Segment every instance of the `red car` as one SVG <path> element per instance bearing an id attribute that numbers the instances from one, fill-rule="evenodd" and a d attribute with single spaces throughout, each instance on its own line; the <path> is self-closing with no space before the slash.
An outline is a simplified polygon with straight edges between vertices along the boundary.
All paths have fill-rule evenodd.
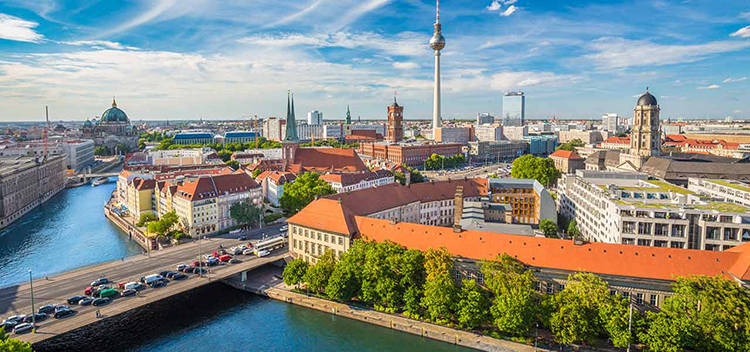
<path id="1" fill-rule="evenodd" d="M 192 264 L 192 266 L 196 267 L 203 266 L 201 267 L 206 267 L 207 265 L 207 263 L 205 262 L 194 261 Z"/>
<path id="2" fill-rule="evenodd" d="M 118 286 L 122 291 L 124 288 L 124 286 L 129 282 L 122 281 L 124 282 L 119 282 Z"/>
<path id="3" fill-rule="evenodd" d="M 85 289 L 84 294 L 86 295 L 90 295 L 92 294 L 92 290 L 95 288 L 91 286 L 89 286 Z"/>
<path id="4" fill-rule="evenodd" d="M 223 255 L 218 257 L 218 260 L 222 262 L 226 262 L 230 261 L 233 257 L 230 255 Z"/>

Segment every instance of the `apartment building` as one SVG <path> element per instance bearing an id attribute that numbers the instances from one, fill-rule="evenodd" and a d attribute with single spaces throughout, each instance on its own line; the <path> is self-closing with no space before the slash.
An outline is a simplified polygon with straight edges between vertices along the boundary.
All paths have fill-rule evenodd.
<path id="1" fill-rule="evenodd" d="M 487 141 L 491 142 L 500 141 L 504 139 L 503 132 L 503 127 L 498 125 L 479 125 L 474 127 L 474 140 L 481 141 Z"/>
<path id="2" fill-rule="evenodd" d="M 740 181 L 716 179 L 688 178 L 688 189 L 692 191 L 705 194 L 723 199 L 727 202 L 736 204 L 750 208 L 750 185 Z"/>
<path id="3" fill-rule="evenodd" d="M 578 170 L 575 174 L 562 176 L 558 183 L 559 194 L 558 205 L 561 215 L 576 220 L 582 236 L 588 241 L 659 247 L 712 250 L 727 250 L 750 240 L 750 209 L 744 206 L 728 202 L 723 199 L 680 187 L 662 180 L 650 179 L 647 174 Z"/>
<path id="4" fill-rule="evenodd" d="M 264 171 L 257 176 L 255 180 L 261 185 L 262 193 L 262 197 L 270 202 L 274 206 L 280 206 L 280 200 L 284 193 L 283 189 L 286 184 L 294 182 L 296 175 L 290 172 L 276 171 Z"/>
<path id="5" fill-rule="evenodd" d="M 358 173 L 335 174 L 331 173 L 320 176 L 320 178 L 328 183 L 335 190 L 340 193 L 350 192 L 363 189 L 387 185 L 395 182 L 395 178 L 392 172 L 385 170 L 375 170 Z"/>
<path id="6" fill-rule="evenodd" d="M 510 223 L 515 224 L 528 224 L 537 225 L 544 219 L 549 219 L 557 223 L 557 214 L 554 200 L 547 189 L 537 181 L 532 179 L 494 178 L 488 179 L 488 195 L 491 203 L 508 205 L 510 208 Z"/>
<path id="7" fill-rule="evenodd" d="M 65 187 L 65 155 L 52 155 L 47 157 L 28 157 L 24 156 L 14 157 L 0 157 L 0 228 L 6 227 L 25 214 L 48 200 Z"/>
<path id="8" fill-rule="evenodd" d="M 508 140 L 506 141 L 496 141 L 492 142 L 488 141 L 472 141 L 468 143 L 469 149 L 469 157 L 474 162 L 490 162 L 511 161 L 518 157 L 522 156 L 527 150 L 529 145 L 526 141 L 520 140 Z"/>

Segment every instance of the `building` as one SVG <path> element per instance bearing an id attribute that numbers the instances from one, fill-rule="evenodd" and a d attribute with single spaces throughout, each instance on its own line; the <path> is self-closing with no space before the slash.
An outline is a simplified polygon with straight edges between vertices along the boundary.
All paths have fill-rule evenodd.
<path id="1" fill-rule="evenodd" d="M 553 135 L 531 135 L 524 137 L 524 140 L 529 144 L 528 153 L 537 156 L 546 156 L 552 153 L 556 150 L 558 143 L 557 137 Z"/>
<path id="2" fill-rule="evenodd" d="M 344 134 L 344 130 L 343 125 L 339 124 L 328 124 L 323 126 L 324 130 L 323 134 L 323 138 L 328 139 L 342 139 L 345 137 Z"/>
<path id="3" fill-rule="evenodd" d="M 43 157 L 45 154 L 50 155 L 65 155 L 65 168 L 73 170 L 80 170 L 94 163 L 94 150 L 95 144 L 93 140 L 61 140 L 50 140 L 45 144 L 44 140 L 36 140 L 14 143 L 16 142 L 0 145 L 0 157 Z"/>
<path id="4" fill-rule="evenodd" d="M 663 150 L 668 151 L 686 153 L 701 153 L 740 159 L 747 157 L 750 153 L 750 144 L 744 144 L 733 142 L 729 142 L 722 140 L 699 140 L 687 138 L 681 134 L 669 134 L 664 137 Z"/>
<path id="5" fill-rule="evenodd" d="M 242 171 L 229 174 L 214 176 L 204 176 L 178 183 L 172 200 L 173 208 L 180 219 L 180 225 L 185 233 L 191 236 L 211 234 L 216 233 L 236 225 L 236 221 L 230 217 L 230 209 L 232 205 L 244 201 L 260 206 L 262 202 L 262 193 L 261 188 L 251 176 Z"/>
<path id="6" fill-rule="evenodd" d="M 223 164 L 223 162 L 216 152 L 210 148 L 192 148 L 190 149 L 154 150 L 144 152 L 134 153 L 130 155 L 126 162 L 130 166 L 135 166 L 130 161 L 140 156 L 137 154 L 143 154 L 144 157 L 138 158 L 138 165 L 151 165 L 158 166 L 162 165 L 169 166 L 183 166 L 207 164 Z"/>
<path id="7" fill-rule="evenodd" d="M 66 159 L 64 155 L 50 155 L 46 157 L 28 157 L 24 156 L 14 157 L 0 157 L 0 228 L 5 228 L 26 213 L 47 201 L 65 187 L 65 177 Z"/>
<path id="8" fill-rule="evenodd" d="M 631 142 L 629 153 L 620 153 L 621 164 L 630 163 L 634 168 L 639 169 L 646 161 L 650 157 L 660 155 L 661 146 L 660 123 L 659 117 L 660 109 L 656 98 L 650 94 L 647 87 L 647 91 L 638 99 L 634 112 L 634 121 L 630 136 Z"/>
<path id="9" fill-rule="evenodd" d="M 528 135 L 528 126 L 507 126 L 503 125 L 502 131 L 505 139 L 510 140 L 523 140 Z"/>
<path id="10" fill-rule="evenodd" d="M 334 174 L 326 174 L 319 177 L 328 183 L 335 190 L 339 193 L 344 193 L 374 187 L 384 186 L 395 182 L 395 178 L 392 172 L 380 169 L 380 170 L 369 171 L 358 173 Z"/>
<path id="11" fill-rule="evenodd" d="M 495 122 L 495 117 L 492 115 L 488 113 L 477 113 L 477 118 L 476 123 L 477 127 L 484 124 L 494 124 Z"/>
<path id="12" fill-rule="evenodd" d="M 688 189 L 692 191 L 723 199 L 727 202 L 736 204 L 750 208 L 750 186 L 746 183 L 730 180 L 711 179 L 689 178 L 688 183 Z M 750 238 L 746 239 L 750 241 Z"/>
<path id="13" fill-rule="evenodd" d="M 344 124 L 342 126 L 343 130 L 343 134 L 342 138 L 351 135 L 354 131 L 369 130 L 375 130 L 379 134 L 386 136 L 387 132 L 386 131 L 386 126 L 382 124 Z"/>
<path id="14" fill-rule="evenodd" d="M 519 127 L 525 125 L 525 97 L 523 92 L 510 92 L 503 95 L 502 120 L 502 125 L 505 127 Z"/>
<path id="15" fill-rule="evenodd" d="M 576 220 L 582 236 L 589 241 L 660 247 L 712 250 L 726 250 L 750 240 L 750 208 L 724 201 L 724 199 L 676 186 L 663 180 L 649 179 L 647 174 L 577 170 L 576 174 L 562 176 L 558 184 L 560 213 L 567 218 Z"/>
<path id="16" fill-rule="evenodd" d="M 513 160 L 518 157 L 522 156 L 528 150 L 528 143 L 524 141 L 496 141 L 492 142 L 488 141 L 473 141 L 468 142 L 469 148 L 469 157 L 472 162 L 497 162 L 504 161 L 508 162 Z"/>
<path id="17" fill-rule="evenodd" d="M 73 170 L 80 170 L 94 163 L 94 152 L 95 144 L 93 140 L 69 140 L 60 144 L 66 156 L 66 168 Z"/>
<path id="18" fill-rule="evenodd" d="M 433 153 L 447 157 L 462 154 L 463 145 L 454 143 L 444 143 L 442 144 L 428 143 L 421 144 L 417 143 L 402 143 L 393 144 L 389 143 L 361 143 L 358 148 L 359 155 L 376 160 L 387 161 L 398 164 L 404 164 L 411 167 L 416 167 L 423 166 L 426 159 L 430 157 Z"/>
<path id="19" fill-rule="evenodd" d="M 175 135 L 172 140 L 172 144 L 187 145 L 203 145 L 210 144 L 214 142 L 213 136 L 211 133 L 199 132 L 180 132 Z"/>
<path id="20" fill-rule="evenodd" d="M 402 141 L 404 137 L 403 128 L 403 106 L 399 106 L 397 102 L 395 96 L 393 105 L 387 107 L 387 129 L 386 140 L 392 142 L 398 142 Z"/>
<path id="21" fill-rule="evenodd" d="M 558 150 L 548 156 L 554 161 L 555 166 L 561 173 L 568 174 L 574 173 L 575 171 L 585 169 L 585 159 L 580 156 L 574 151 Z"/>
<path id="22" fill-rule="evenodd" d="M 617 113 L 606 113 L 602 115 L 602 130 L 615 134 L 624 130 L 623 126 L 620 124 L 621 118 Z"/>
<path id="23" fill-rule="evenodd" d="M 290 172 L 274 171 L 264 171 L 255 179 L 261 186 L 263 198 L 269 201 L 273 205 L 277 207 L 280 206 L 280 200 L 283 195 L 283 189 L 285 184 L 291 183 L 296 179 L 296 175 Z"/>
<path id="24" fill-rule="evenodd" d="M 243 152 L 234 152 L 231 157 L 231 160 L 237 161 L 240 165 L 244 166 L 245 165 L 254 164 L 264 160 L 265 156 L 263 153 L 255 152 L 241 151 Z"/>
<path id="25" fill-rule="evenodd" d="M 433 105 L 433 116 L 432 120 L 433 138 L 437 135 L 437 130 L 441 125 L 441 100 L 440 61 L 441 51 L 445 46 L 446 42 L 444 37 L 442 34 L 442 25 L 439 20 L 439 8 L 437 8 L 436 15 L 436 21 L 434 25 L 434 32 L 429 42 L 430 47 L 434 52 L 435 61 Z"/>
<path id="26" fill-rule="evenodd" d="M 498 125 L 478 125 L 473 128 L 474 136 L 473 140 L 482 141 L 487 141 L 492 142 L 499 141 L 505 139 L 503 133 L 503 127 Z"/>
<path id="27" fill-rule="evenodd" d="M 259 136 L 260 138 L 260 133 L 256 132 L 248 131 L 234 131 L 230 132 L 226 132 L 224 136 L 224 144 L 235 143 L 245 143 L 256 142 Z"/>
<path id="28" fill-rule="evenodd" d="M 83 123 L 82 136 L 86 139 L 93 139 L 96 146 L 106 146 L 111 149 L 120 144 L 126 145 L 132 149 L 137 147 L 139 132 L 131 123 L 126 113 L 118 107 L 113 96 L 112 106 L 105 111 L 99 119 L 87 120 Z"/>
<path id="29" fill-rule="evenodd" d="M 308 141 L 317 140 L 319 141 L 325 139 L 325 133 L 324 129 L 325 125 L 319 125 L 301 124 L 297 126 L 297 131 L 300 141 Z"/>
<path id="30" fill-rule="evenodd" d="M 274 141 L 278 141 L 282 140 L 286 132 L 286 120 L 275 117 L 270 117 L 263 121 L 263 135 L 266 139 Z"/>
<path id="31" fill-rule="evenodd" d="M 590 130 L 570 130 L 568 131 L 558 131 L 558 137 L 559 143 L 563 144 L 571 141 L 577 139 L 581 140 L 584 144 L 596 144 L 601 142 L 608 138 L 608 134 L 606 131 Z"/>
<path id="32" fill-rule="evenodd" d="M 323 125 L 323 113 L 317 110 L 313 110 L 309 112 L 308 111 L 307 120 L 307 124 L 310 125 Z"/>
<path id="33" fill-rule="evenodd" d="M 375 142 L 383 140 L 383 136 L 374 130 L 354 130 L 351 134 L 346 136 L 345 141 L 346 144 L 359 143 Z"/>
<path id="34" fill-rule="evenodd" d="M 347 109 L 345 117 L 345 124 L 350 125 L 352 122 L 350 108 L 348 104 L 347 105 Z"/>
<path id="35" fill-rule="evenodd" d="M 613 136 L 609 137 L 600 144 L 599 147 L 604 149 L 627 150 L 630 146 L 630 136 L 624 137 L 619 137 Z"/>
<path id="36" fill-rule="evenodd" d="M 439 127 L 435 129 L 436 134 L 433 135 L 433 139 L 438 142 L 445 143 L 452 143 L 465 144 L 473 139 L 473 128 L 471 127 L 447 126 L 449 127 Z"/>

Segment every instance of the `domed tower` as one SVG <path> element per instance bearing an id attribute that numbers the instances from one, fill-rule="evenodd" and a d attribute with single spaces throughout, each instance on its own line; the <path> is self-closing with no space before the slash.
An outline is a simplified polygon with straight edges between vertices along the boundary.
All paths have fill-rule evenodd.
<path id="1" fill-rule="evenodd" d="M 435 62 L 434 85 L 433 127 L 433 140 L 438 135 L 437 130 L 440 126 L 441 112 L 441 95 L 440 72 L 440 51 L 445 47 L 446 41 L 442 34 L 442 26 L 439 20 L 439 0 L 437 0 L 436 13 L 436 21 L 434 25 L 434 33 L 429 43 L 430 48 L 434 50 Z"/>
<path id="2" fill-rule="evenodd" d="M 621 153 L 621 161 L 629 161 L 639 169 L 648 157 L 660 155 L 661 142 L 660 129 L 660 122 L 659 118 L 660 108 L 656 99 L 647 88 L 646 92 L 640 96 L 634 110 L 634 119 L 630 137 L 630 148 L 628 153 Z"/>

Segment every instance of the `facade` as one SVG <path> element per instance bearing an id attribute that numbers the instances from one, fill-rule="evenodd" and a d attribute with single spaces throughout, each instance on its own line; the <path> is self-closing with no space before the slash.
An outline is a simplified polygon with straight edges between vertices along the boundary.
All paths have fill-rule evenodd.
<path id="1" fill-rule="evenodd" d="M 324 125 L 319 125 L 301 124 L 297 126 L 297 130 L 298 136 L 300 141 L 304 141 L 319 140 L 325 139 Z"/>
<path id="2" fill-rule="evenodd" d="M 257 138 L 260 137 L 260 133 L 249 131 L 234 131 L 230 132 L 226 132 L 224 136 L 224 144 L 233 143 L 245 143 L 256 142 Z"/>
<path id="3" fill-rule="evenodd" d="M 509 126 L 503 125 L 503 130 L 504 139 L 511 140 L 523 140 L 528 134 L 528 126 Z"/>
<path id="4" fill-rule="evenodd" d="M 553 135 L 541 135 L 539 136 L 527 136 L 523 139 L 529 144 L 528 153 L 537 156 L 546 156 L 552 153 L 556 150 L 558 143 L 557 137 Z"/>
<path id="5" fill-rule="evenodd" d="M 659 115 L 660 109 L 656 99 L 648 90 L 640 97 L 634 110 L 634 120 L 632 130 L 630 136 L 631 141 L 629 153 L 620 153 L 621 163 L 629 162 L 636 168 L 640 168 L 646 161 L 650 157 L 660 155 L 661 145 L 660 124 Z"/>
<path id="6" fill-rule="evenodd" d="M 580 156 L 576 152 L 561 150 L 559 150 L 549 155 L 549 157 L 554 161 L 555 166 L 561 173 L 568 174 L 575 173 L 575 171 L 585 169 L 585 159 Z"/>
<path id="7" fill-rule="evenodd" d="M 477 118 L 476 123 L 477 127 L 484 124 L 494 124 L 495 122 L 495 117 L 492 115 L 488 113 L 477 113 Z"/>
<path id="8" fill-rule="evenodd" d="M 320 176 L 320 178 L 328 183 L 335 190 L 339 193 L 343 193 L 355 191 L 363 189 L 388 185 L 395 182 L 395 178 L 392 172 L 383 169 L 359 173 L 335 174 L 328 174 Z"/>
<path id="9" fill-rule="evenodd" d="M 323 131 L 323 138 L 328 139 L 340 139 L 344 138 L 344 129 L 342 125 L 340 124 L 328 124 L 323 126 L 324 130 Z"/>
<path id="10" fill-rule="evenodd" d="M 309 112 L 308 111 L 307 120 L 307 124 L 310 125 L 322 125 L 323 123 L 323 113 L 317 110 L 313 110 Z"/>
<path id="11" fill-rule="evenodd" d="M 620 123 L 621 119 L 619 115 L 615 113 L 606 113 L 602 115 L 602 130 L 615 134 L 614 133 L 622 132 L 624 129 Z"/>
<path id="12" fill-rule="evenodd" d="M 517 127 L 524 126 L 525 122 L 525 97 L 523 92 L 510 92 L 503 95 L 502 122 L 503 127 Z"/>
<path id="13" fill-rule="evenodd" d="M 263 135 L 266 139 L 274 141 L 278 141 L 282 140 L 286 132 L 286 120 L 275 117 L 268 117 L 263 123 Z"/>
<path id="14" fill-rule="evenodd" d="M 284 185 L 292 182 L 297 178 L 292 172 L 271 171 L 263 171 L 255 180 L 261 185 L 263 198 L 267 200 L 276 207 L 280 206 L 280 200 L 283 195 L 283 191 Z"/>
<path id="15" fill-rule="evenodd" d="M 204 133 L 200 132 L 198 133 L 186 132 L 176 133 L 172 140 L 172 144 L 187 145 L 201 145 L 210 144 L 214 142 L 213 136 L 209 133 Z"/>
<path id="16" fill-rule="evenodd" d="M 689 178 L 688 183 L 688 189 L 695 192 L 710 195 L 710 196 L 722 199 L 727 202 L 732 203 L 750 208 L 750 187 L 747 183 L 731 180 L 711 179 L 693 178 Z"/>
<path id="17" fill-rule="evenodd" d="M 353 131 L 364 130 L 374 130 L 378 133 L 384 136 L 386 135 L 386 127 L 382 124 L 344 124 L 342 127 L 343 134 L 342 138 L 351 135 Z"/>
<path id="18" fill-rule="evenodd" d="M 503 127 L 498 125 L 478 125 L 473 128 L 474 134 L 474 140 L 481 141 L 486 141 L 491 142 L 500 141 L 504 139 L 503 131 Z"/>
<path id="19" fill-rule="evenodd" d="M 145 152 L 141 152 L 146 157 L 141 159 L 145 165 L 185 166 L 207 164 L 223 164 L 223 162 L 213 149 L 207 148 L 193 148 L 190 149 L 156 150 Z M 135 154 L 127 161 L 130 165 L 130 159 L 134 159 L 138 154 Z"/>
<path id="20" fill-rule="evenodd" d="M 425 160 L 433 154 L 436 154 L 448 157 L 461 154 L 463 145 L 452 143 L 435 144 L 429 143 L 421 144 L 399 143 L 395 144 L 385 143 L 360 143 L 358 153 L 371 159 L 389 161 L 398 164 L 404 164 L 408 166 L 415 167 L 423 166 Z"/>
<path id="21" fill-rule="evenodd" d="M 454 143 L 465 144 L 473 139 L 473 127 L 468 127 L 450 126 L 448 127 L 439 127 L 435 129 L 435 135 L 433 135 L 433 139 L 438 142 L 445 143 Z"/>
<path id="22" fill-rule="evenodd" d="M 599 143 L 610 137 L 606 131 L 590 130 L 571 130 L 569 131 L 559 131 L 558 134 L 559 143 L 566 143 L 571 141 L 575 139 L 580 139 L 583 143 L 588 144 L 595 144 Z"/>
<path id="23" fill-rule="evenodd" d="M 96 145 L 103 145 L 111 148 L 119 144 L 127 145 L 132 148 L 136 148 L 139 136 L 139 131 L 131 124 L 127 115 L 123 110 L 119 109 L 113 96 L 111 108 L 107 109 L 99 119 L 89 120 L 85 121 L 82 129 L 84 138 L 94 140 Z"/>
<path id="24" fill-rule="evenodd" d="M 496 141 L 492 142 L 488 141 L 472 141 L 468 143 L 469 147 L 469 155 L 471 160 L 475 162 L 490 162 L 511 161 L 523 155 L 527 150 L 529 144 L 524 141 Z"/>
<path id="25" fill-rule="evenodd" d="M 578 170 L 575 175 L 563 175 L 558 184 L 560 213 L 567 218 L 576 220 L 582 236 L 589 241 L 646 246 L 709 250 L 727 250 L 750 240 L 750 209 L 714 196 L 704 194 L 677 186 L 662 180 L 649 179 L 646 174 L 591 171 Z"/>
<path id="26" fill-rule="evenodd" d="M 404 137 L 403 128 L 403 106 L 399 106 L 396 101 L 395 96 L 393 105 L 387 107 L 387 129 L 386 140 L 392 142 L 398 142 L 402 141 Z"/>
<path id="27" fill-rule="evenodd" d="M 488 195 L 490 203 L 506 205 L 509 209 L 507 218 L 509 223 L 516 224 L 527 224 L 538 225 L 542 220 L 547 219 L 557 222 L 557 213 L 555 203 L 549 192 L 545 187 L 535 180 L 525 179 L 501 178 L 490 178 L 488 181 Z"/>
<path id="28" fill-rule="evenodd" d="M 67 141 L 61 144 L 61 145 L 66 156 L 66 165 L 68 169 L 76 170 L 80 170 L 90 165 L 94 162 L 94 152 L 95 144 L 93 140 L 75 140 L 71 141 Z"/>
<path id="29" fill-rule="evenodd" d="M 62 155 L 51 155 L 47 157 L 0 157 L 0 228 L 4 228 L 31 210 L 47 201 L 65 187 L 65 176 L 66 158 Z"/>
<path id="30" fill-rule="evenodd" d="M 628 150 L 630 146 L 630 137 L 619 137 L 613 136 L 609 137 L 601 143 L 599 147 L 603 149 Z"/>

